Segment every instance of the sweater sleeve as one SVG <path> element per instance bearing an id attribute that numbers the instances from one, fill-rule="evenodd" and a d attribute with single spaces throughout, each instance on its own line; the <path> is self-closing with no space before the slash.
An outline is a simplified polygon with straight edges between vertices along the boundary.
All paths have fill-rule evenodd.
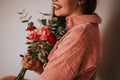
<path id="1" fill-rule="evenodd" d="M 57 47 L 53 52 L 51 57 L 50 58 L 48 63 L 43 72 L 40 76 L 40 79 L 38 80 L 73 80 L 73 79 L 77 74 L 79 70 L 79 67 L 86 53 L 87 47 L 86 41 L 87 39 L 87 35 L 84 30 L 81 31 L 84 31 L 79 34 L 78 35 L 79 30 L 78 29 L 78 33 L 76 29 L 76 31 L 73 31 L 67 34 L 64 38 L 64 39 L 61 40 Z"/>

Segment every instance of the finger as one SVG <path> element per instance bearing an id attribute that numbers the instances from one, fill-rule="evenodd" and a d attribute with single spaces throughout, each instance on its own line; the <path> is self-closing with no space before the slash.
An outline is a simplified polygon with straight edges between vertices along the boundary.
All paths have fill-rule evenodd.
<path id="1" fill-rule="evenodd" d="M 22 60 L 26 60 L 24 61 L 28 62 L 33 59 L 32 58 L 32 57 L 28 55 L 25 55 Z"/>
<path id="2" fill-rule="evenodd" d="M 30 56 L 30 54 L 28 53 L 26 53 L 25 56 L 26 57 Z"/>
<path id="3" fill-rule="evenodd" d="M 33 59 L 29 58 L 25 58 L 25 56 L 22 60 L 22 64 L 23 63 L 31 65 L 35 65 L 33 64 L 35 63 Z"/>
<path id="4" fill-rule="evenodd" d="M 36 61 L 36 65 L 39 66 L 41 66 L 40 61 Z"/>
<path id="5" fill-rule="evenodd" d="M 33 70 L 40 64 L 36 63 L 37 62 L 39 62 L 37 60 L 33 59 L 29 61 L 23 60 L 22 63 L 23 66 L 28 69 Z M 35 64 L 39 64 L 37 65 Z"/>
<path id="6" fill-rule="evenodd" d="M 26 68 L 29 68 L 30 64 L 28 64 L 28 63 L 24 58 L 21 63 L 22 66 Z"/>
<path id="7" fill-rule="evenodd" d="M 33 59 L 29 61 L 28 60 L 28 64 L 32 66 L 35 66 L 35 62 L 36 63 L 34 59 Z"/>
<path id="8" fill-rule="evenodd" d="M 23 63 L 23 67 L 28 69 L 31 70 L 33 69 L 31 65 L 27 63 Z"/>

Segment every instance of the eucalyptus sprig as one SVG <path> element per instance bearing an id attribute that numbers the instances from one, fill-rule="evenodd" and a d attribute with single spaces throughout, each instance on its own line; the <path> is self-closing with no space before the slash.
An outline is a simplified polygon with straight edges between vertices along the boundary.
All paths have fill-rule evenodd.
<path id="1" fill-rule="evenodd" d="M 47 18 L 46 20 L 45 16 L 49 16 L 47 17 L 51 16 L 51 14 L 45 13 L 44 13 L 37 11 L 42 17 L 42 19 L 38 19 L 38 22 L 44 26 L 47 26 Z"/>
<path id="2" fill-rule="evenodd" d="M 20 18 L 20 19 L 22 23 L 27 23 L 25 22 L 29 23 L 31 18 L 33 17 L 31 16 L 28 17 L 28 11 L 27 13 L 25 9 L 20 12 L 17 13 L 21 15 Z"/>

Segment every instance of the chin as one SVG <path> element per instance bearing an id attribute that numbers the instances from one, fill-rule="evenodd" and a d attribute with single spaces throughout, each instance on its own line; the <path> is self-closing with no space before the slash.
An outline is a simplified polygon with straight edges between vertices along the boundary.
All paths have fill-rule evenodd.
<path id="1" fill-rule="evenodd" d="M 63 15 L 60 15 L 54 14 L 59 17 Z"/>
<path id="2" fill-rule="evenodd" d="M 55 13 L 55 15 L 59 17 L 61 16 L 65 16 L 67 15 Z"/>

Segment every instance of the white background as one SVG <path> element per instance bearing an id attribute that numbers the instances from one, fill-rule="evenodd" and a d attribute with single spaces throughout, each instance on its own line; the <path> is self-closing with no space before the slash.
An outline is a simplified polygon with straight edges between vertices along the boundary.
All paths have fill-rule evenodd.
<path id="1" fill-rule="evenodd" d="M 19 15 L 17 14 L 18 11 L 21 11 L 22 9 L 25 9 L 30 12 L 29 13 L 30 15 L 34 15 L 34 19 L 37 20 L 37 18 L 39 18 L 40 17 L 39 14 L 35 11 L 46 12 L 48 13 L 51 12 L 51 2 L 50 2 L 51 0 L 0 0 L 0 78 L 2 78 L 3 76 L 7 76 L 7 75 L 17 75 L 21 67 L 20 62 L 21 62 L 21 58 L 19 56 L 20 53 L 24 53 L 26 51 L 27 45 L 25 45 L 26 40 L 25 40 L 25 37 L 27 33 L 25 32 L 26 25 L 21 23 L 19 19 Z M 119 46 L 118 46 L 119 42 L 118 41 L 119 38 L 118 38 L 118 34 L 120 34 L 119 32 L 120 30 L 118 29 L 118 25 L 120 27 L 120 24 L 115 22 L 119 20 L 119 7 L 118 3 L 120 2 L 119 0 L 113 1 L 113 0 L 98 0 L 98 4 L 96 11 L 102 18 L 103 19 L 102 24 L 100 25 L 101 37 L 102 37 L 102 41 L 103 41 L 103 53 L 107 54 L 108 53 L 108 55 L 114 54 L 114 51 L 116 51 L 115 53 L 117 53 L 120 52 L 120 50 L 118 49 Z M 110 68 L 110 70 L 105 70 L 108 69 L 109 66 L 108 67 L 106 63 L 104 63 L 105 61 L 108 61 L 108 63 L 113 63 L 111 61 L 113 61 L 114 58 L 116 60 L 116 56 L 111 58 L 110 59 L 108 58 L 109 60 L 103 59 L 103 64 L 101 68 L 97 79 L 101 80 L 119 80 L 120 79 L 119 76 L 117 76 L 120 72 L 118 69 L 116 71 L 118 71 L 118 72 L 114 72 L 114 68 L 116 68 L 116 67 Z M 26 78 L 29 78 L 30 80 L 38 80 L 38 74 L 36 74 L 33 72 L 32 71 L 27 71 L 27 74 L 25 75 Z M 108 78 L 108 76 L 112 75 L 113 72 L 114 72 L 115 75 L 115 78 L 114 79 L 112 79 L 113 77 L 111 77 L 110 79 Z M 111 72 L 109 73 L 110 70 L 113 71 L 113 72 Z M 113 30 L 116 34 L 113 33 Z M 113 49 L 113 50 L 110 51 L 110 49 Z M 116 42 L 116 43 L 112 43 L 112 42 Z M 109 46 L 113 46 L 113 47 L 109 47 Z M 38 26 L 37 22 L 36 24 Z M 116 24 L 116 26 L 113 25 Z M 117 36 L 117 37 L 114 37 L 114 36 Z M 112 64 L 109 64 L 111 66 Z M 117 15 L 118 17 L 116 17 Z M 116 31 L 114 31 L 115 29 Z M 114 49 L 113 47 L 115 47 Z M 114 61 L 115 63 L 116 61 Z M 114 63 L 113 65 L 115 65 Z M 118 64 L 117 66 L 119 66 Z M 113 70 L 111 70 L 111 69 L 113 69 Z M 107 39 L 110 39 L 110 40 Z M 114 46 L 113 45 L 114 44 Z"/>
<path id="2" fill-rule="evenodd" d="M 26 9 L 29 13 L 29 15 L 33 15 L 33 17 L 35 20 L 36 23 L 38 21 L 36 21 L 40 16 L 37 12 L 37 11 L 49 13 L 51 12 L 51 4 L 50 0 L 0 0 L 0 78 L 7 75 L 17 75 L 20 69 L 21 69 L 21 64 L 20 66 L 21 59 L 19 55 L 21 53 L 22 53 L 26 52 L 27 46 L 28 45 L 25 45 L 26 40 L 25 38 L 27 34 L 27 31 L 26 33 L 25 29 L 27 26 L 27 24 L 25 24 L 21 23 L 19 17 L 19 16 L 21 16 L 16 13 L 24 9 Z M 27 71 L 26 77 L 30 79 L 31 80 L 37 80 L 39 75 L 31 71 Z M 37 23 L 36 24 L 37 26 Z"/>

